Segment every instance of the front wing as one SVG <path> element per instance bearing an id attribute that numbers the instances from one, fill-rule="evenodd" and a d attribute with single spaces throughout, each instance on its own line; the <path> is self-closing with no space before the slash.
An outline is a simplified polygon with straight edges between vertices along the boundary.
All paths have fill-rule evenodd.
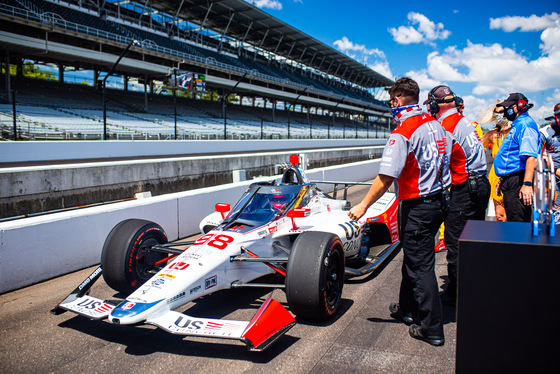
<path id="1" fill-rule="evenodd" d="M 263 351 L 295 325 L 295 318 L 278 302 L 272 298 L 272 292 L 267 299 L 261 306 L 250 322 L 242 321 L 201 318 L 189 316 L 185 314 L 170 310 L 146 320 L 145 323 L 153 325 L 173 334 L 189 336 L 201 336 L 213 338 L 235 339 L 244 342 L 250 351 Z M 84 294 L 101 274 L 100 267 L 82 283 L 80 291 L 76 290 L 58 304 L 52 312 L 57 315 L 65 311 L 70 311 L 94 320 L 99 320 L 107 318 L 116 306 L 106 301 Z M 87 287 L 82 287 L 86 283 Z"/>

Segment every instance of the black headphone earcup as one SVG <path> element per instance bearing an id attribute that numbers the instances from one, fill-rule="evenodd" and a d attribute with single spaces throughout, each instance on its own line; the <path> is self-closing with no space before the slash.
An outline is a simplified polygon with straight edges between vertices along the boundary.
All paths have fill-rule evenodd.
<path id="1" fill-rule="evenodd" d="M 560 134 L 560 123 L 558 117 L 559 116 L 555 116 L 554 118 L 554 122 L 553 120 L 550 125 L 553 130 L 555 131 L 555 135 L 556 135 Z"/>
<path id="2" fill-rule="evenodd" d="M 431 113 L 438 113 L 439 111 L 439 107 L 438 103 L 434 100 L 433 99 L 428 102 L 428 111 Z"/>

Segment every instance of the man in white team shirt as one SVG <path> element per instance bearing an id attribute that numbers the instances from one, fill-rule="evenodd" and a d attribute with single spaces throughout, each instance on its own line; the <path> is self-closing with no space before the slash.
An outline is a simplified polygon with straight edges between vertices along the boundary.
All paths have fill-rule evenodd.
<path id="1" fill-rule="evenodd" d="M 399 303 L 393 303 L 388 307 L 393 317 L 411 325 L 409 331 L 411 336 L 435 346 L 440 346 L 444 344 L 442 313 L 435 267 L 434 237 L 444 219 L 447 201 L 445 192 L 451 183 L 449 164 L 453 140 L 438 121 L 422 111 L 418 104 L 419 90 L 417 83 L 412 79 L 405 77 L 396 81 L 389 91 L 390 98 L 389 105 L 398 126 L 391 134 L 385 147 L 378 175 L 365 198 L 350 210 L 349 217 L 355 220 L 360 219 L 368 208 L 386 192 L 396 178 L 399 186 L 400 212 L 400 234 L 404 255 Z"/>

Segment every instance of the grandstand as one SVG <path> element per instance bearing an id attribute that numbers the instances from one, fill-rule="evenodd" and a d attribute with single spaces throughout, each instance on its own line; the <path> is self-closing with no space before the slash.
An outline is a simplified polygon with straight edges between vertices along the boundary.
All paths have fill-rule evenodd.
<path id="1" fill-rule="evenodd" d="M 328 138 L 353 138 L 386 137 L 391 125 L 391 118 L 385 103 L 377 98 L 393 81 L 242 0 L 207 1 L 203 0 L 164 1 L 158 0 L 143 2 L 108 0 L 0 0 L 0 46 L 5 57 L 2 63 L 4 74 L 0 87 L 0 124 L 3 138 L 13 139 L 13 102 L 15 98 L 17 131 L 21 139 L 100 139 L 105 132 L 110 139 L 225 139 Z M 175 96 L 167 83 L 175 69 L 205 75 L 205 91 L 191 91 Z M 30 79 L 23 74 L 23 63 L 30 62 L 58 67 L 58 81 Z M 121 87 L 107 87 L 105 97 L 99 84 L 105 78 L 123 52 L 128 52 L 116 66 L 114 74 L 123 78 Z M 92 71 L 93 78 L 90 84 L 72 84 L 64 81 L 65 71 Z M 139 83 L 143 91 L 133 91 L 129 86 L 133 80 Z M 7 67 L 16 65 L 15 75 L 10 75 Z"/>

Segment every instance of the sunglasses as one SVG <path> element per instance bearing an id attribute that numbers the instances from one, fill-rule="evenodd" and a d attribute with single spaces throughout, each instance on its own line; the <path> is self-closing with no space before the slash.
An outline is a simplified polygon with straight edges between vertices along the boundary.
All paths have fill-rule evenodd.
<path id="1" fill-rule="evenodd" d="M 390 99 L 387 103 L 387 104 L 391 109 L 395 104 L 395 98 L 403 96 L 401 95 L 403 94 L 399 94 Z"/>

